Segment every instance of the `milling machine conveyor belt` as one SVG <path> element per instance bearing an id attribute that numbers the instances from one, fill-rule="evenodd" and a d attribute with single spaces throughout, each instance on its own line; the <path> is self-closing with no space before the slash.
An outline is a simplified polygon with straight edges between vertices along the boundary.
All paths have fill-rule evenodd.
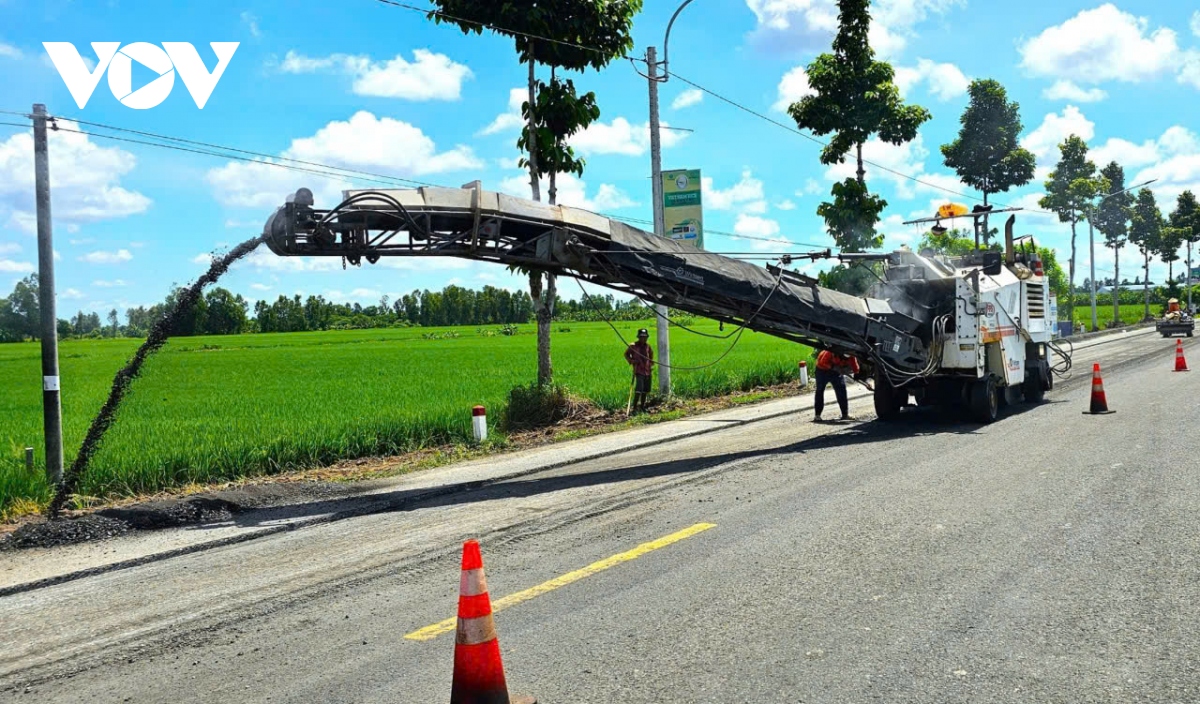
<path id="1" fill-rule="evenodd" d="M 878 355 L 902 370 L 918 370 L 926 366 L 929 342 L 926 323 L 895 312 L 885 300 L 855 297 L 815 285 L 815 281 L 778 269 L 771 271 L 748 262 L 698 250 L 690 244 L 656 236 L 613 219 L 568 206 L 553 206 L 473 187 L 460 189 L 428 188 L 345 192 L 345 200 L 332 210 L 316 210 L 310 190 L 300 189 L 268 219 L 264 232 L 269 249 L 280 256 L 339 256 L 353 264 L 374 263 L 383 257 L 451 256 L 549 271 L 636 295 L 645 301 L 728 322 L 745 324 L 747 328 L 811 345 L 855 354 L 867 361 Z"/>

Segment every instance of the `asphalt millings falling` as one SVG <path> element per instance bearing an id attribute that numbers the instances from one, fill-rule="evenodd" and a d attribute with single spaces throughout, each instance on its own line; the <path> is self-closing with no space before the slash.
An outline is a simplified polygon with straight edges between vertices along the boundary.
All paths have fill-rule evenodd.
<path id="1" fill-rule="evenodd" d="M 132 383 L 137 378 L 146 359 L 163 346 L 174 331 L 181 317 L 192 310 L 201 296 L 204 287 L 217 281 L 233 263 L 253 252 L 265 240 L 262 235 L 239 244 L 222 256 L 214 257 L 208 270 L 179 294 L 173 308 L 153 325 L 146 339 L 129 362 L 115 376 L 108 398 L 91 424 L 75 460 L 64 474 L 63 481 L 50 505 L 48 513 L 51 518 L 56 518 L 75 491 L 102 439 L 114 421 L 115 415 Z"/>

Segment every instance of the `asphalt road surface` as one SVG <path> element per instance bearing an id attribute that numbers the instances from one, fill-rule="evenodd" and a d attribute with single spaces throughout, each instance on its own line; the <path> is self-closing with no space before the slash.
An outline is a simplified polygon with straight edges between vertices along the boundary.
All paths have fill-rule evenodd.
<path id="1" fill-rule="evenodd" d="M 1074 379 L 1055 388 L 1044 405 L 1008 408 L 1000 421 L 986 428 L 919 410 L 890 425 L 873 422 L 867 402 L 854 407 L 859 423 L 829 426 L 787 417 L 566 467 L 471 492 L 445 496 L 404 511 L 354 518 L 0 598 L 0 700 L 28 702 L 431 702 L 449 699 L 454 634 L 406 638 L 455 614 L 460 540 L 479 538 L 493 600 L 517 594 L 495 617 L 511 691 L 553 702 L 1194 702 L 1200 699 L 1200 373 L 1172 374 L 1173 344 L 1143 335 L 1080 352 Z M 1105 385 L 1114 416 L 1087 416 L 1091 361 L 1105 362 Z M 560 587 L 546 582 L 582 569 Z M 1190 357 L 1200 364 L 1200 346 L 1187 343 Z"/>

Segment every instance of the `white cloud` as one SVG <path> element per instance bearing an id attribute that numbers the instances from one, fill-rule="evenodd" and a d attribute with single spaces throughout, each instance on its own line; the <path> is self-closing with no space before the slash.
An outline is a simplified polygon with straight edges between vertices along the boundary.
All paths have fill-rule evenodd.
<path id="1" fill-rule="evenodd" d="M 771 109 L 785 113 L 790 105 L 807 96 L 815 94 L 809 83 L 807 74 L 804 66 L 796 66 L 783 75 L 777 87 L 777 99 Z"/>
<path id="2" fill-rule="evenodd" d="M 1020 46 L 1021 66 L 1033 75 L 1093 84 L 1114 80 L 1135 83 L 1154 78 L 1176 68 L 1180 57 L 1175 32 L 1165 27 L 1149 31 L 1149 20 L 1120 10 L 1113 4 L 1107 3 L 1094 9 L 1084 10 L 1059 25 L 1049 27 Z"/>
<path id="3" fill-rule="evenodd" d="M 702 101 L 704 95 L 701 90 L 694 88 L 689 88 L 676 96 L 671 105 L 672 109 L 677 110 L 696 105 Z"/>
<path id="4" fill-rule="evenodd" d="M 1042 91 L 1042 97 L 1048 100 L 1059 100 L 1084 103 L 1097 102 L 1107 99 L 1107 92 L 1099 88 L 1085 89 L 1068 80 L 1058 80 L 1051 86 Z"/>
<path id="5" fill-rule="evenodd" d="M 128 284 L 124 280 L 120 279 L 114 280 L 96 280 L 92 282 L 93 286 L 101 288 L 109 288 L 124 287 Z"/>
<path id="6" fill-rule="evenodd" d="M 1177 77 L 1178 82 L 1195 88 L 1200 89 L 1200 51 L 1192 50 L 1188 50 L 1182 55 L 1181 63 Z"/>
<path id="7" fill-rule="evenodd" d="M 788 211 L 795 210 L 797 206 L 794 202 L 789 199 L 785 199 L 785 200 L 776 204 L 775 207 L 779 210 L 784 211 Z"/>
<path id="8" fill-rule="evenodd" d="M 795 195 L 799 197 L 821 193 L 823 189 L 820 183 L 815 179 L 811 178 L 807 178 L 803 187 L 795 191 Z"/>
<path id="9" fill-rule="evenodd" d="M 17 47 L 0 42 L 0 57 L 16 59 L 22 58 L 23 54 Z"/>
<path id="10" fill-rule="evenodd" d="M 923 58 L 918 60 L 916 66 L 904 67 L 897 67 L 895 71 L 895 82 L 902 95 L 906 96 L 916 87 L 923 84 L 929 94 L 941 101 L 946 101 L 965 94 L 971 82 L 956 65 L 949 63 L 939 63 Z"/>
<path id="11" fill-rule="evenodd" d="M 521 109 L 528 96 L 528 90 L 524 88 L 514 88 L 510 91 L 507 111 L 498 115 L 492 122 L 477 133 L 479 136 L 483 136 L 518 130 L 523 126 L 523 119 L 521 113 Z"/>
<path id="12" fill-rule="evenodd" d="M 77 258 L 81 261 L 94 264 L 115 264 L 130 261 L 133 257 L 129 250 L 125 249 L 120 249 L 114 252 L 112 251 L 94 251 Z"/>
<path id="13" fill-rule="evenodd" d="M 250 283 L 250 288 L 257 291 L 270 291 L 273 287 L 267 284 L 259 283 Z"/>
<path id="14" fill-rule="evenodd" d="M 234 269 L 244 266 L 259 270 L 292 273 L 300 273 L 334 271 L 341 271 L 342 264 L 340 259 L 332 257 L 282 257 L 274 254 L 264 248 L 260 247 L 240 261 L 234 264 Z M 389 260 L 381 260 L 380 264 Z"/>
<path id="15" fill-rule="evenodd" d="M 378 118 L 370 112 L 360 111 L 346 121 L 332 121 L 310 137 L 295 139 L 282 157 L 406 177 L 482 168 L 483 164 L 469 147 L 460 145 L 448 151 L 438 152 L 435 143 L 418 128 L 408 123 L 388 117 Z M 281 205 L 285 197 L 301 186 L 313 188 L 320 203 L 332 204 L 340 199 L 340 191 L 352 186 L 349 182 L 281 169 L 261 161 L 252 163 L 234 162 L 209 170 L 207 178 L 220 203 L 231 206 L 264 208 Z"/>
<path id="16" fill-rule="evenodd" d="M 22 247 L 14 242 L 12 243 L 0 243 L 0 255 L 11 254 L 22 251 Z"/>
<path id="17" fill-rule="evenodd" d="M 827 49 L 832 37 L 836 32 L 838 11 L 836 0 L 746 0 L 746 4 L 756 17 L 757 25 L 749 38 L 757 45 L 768 50 L 792 53 L 808 53 Z M 869 40 L 876 53 L 883 58 L 894 57 L 904 49 L 909 39 L 914 36 L 914 28 L 933 14 L 941 14 L 953 7 L 964 4 L 964 0 L 879 0 L 873 4 Z"/>
<path id="18" fill-rule="evenodd" d="M 0 259 L 0 272 L 7 273 L 32 273 L 35 269 L 34 264 L 27 262 L 21 262 L 5 259 Z"/>
<path id="19" fill-rule="evenodd" d="M 764 200 L 764 193 L 762 181 L 753 177 L 750 169 L 744 169 L 739 181 L 727 189 L 716 189 L 712 177 L 702 177 L 702 199 L 705 209 L 718 210 L 729 210 L 735 207 Z"/>
<path id="20" fill-rule="evenodd" d="M 735 221 L 734 230 L 735 234 L 746 236 L 765 237 L 771 237 L 780 233 L 780 224 L 774 220 L 744 213 L 740 213 Z"/>
<path id="21" fill-rule="evenodd" d="M 1047 114 L 1040 125 L 1021 140 L 1021 145 L 1033 153 L 1044 169 L 1049 164 L 1058 162 L 1058 145 L 1071 135 L 1076 135 L 1088 142 L 1094 137 L 1095 124 L 1086 118 L 1078 108 L 1072 105 L 1067 105 L 1060 114 L 1054 113 Z"/>
<path id="22" fill-rule="evenodd" d="M 193 257 L 190 261 L 195 264 L 204 265 L 206 266 L 211 264 L 212 260 L 212 255 L 208 253 L 202 253 Z"/>
<path id="23" fill-rule="evenodd" d="M 612 184 L 602 184 L 598 187 L 595 198 L 587 197 L 587 183 L 569 174 L 559 174 L 556 178 L 557 193 L 556 200 L 557 204 L 575 207 L 595 212 L 619 209 L 637 204 L 629 196 Z M 524 174 L 506 178 L 501 181 L 499 190 L 512 195 L 524 198 L 530 198 L 529 176 Z M 543 199 L 548 198 L 549 188 L 548 179 L 543 179 L 539 182 Z"/>
<path id="24" fill-rule="evenodd" d="M 1200 194 L 1200 141 L 1195 134 L 1178 125 L 1167 130 L 1155 143 L 1159 157 L 1156 162 L 1148 165 L 1127 181 L 1133 185 L 1152 179 L 1157 180 L 1151 187 L 1164 211 L 1173 210 L 1175 198 L 1186 189 Z"/>
<path id="25" fill-rule="evenodd" d="M 1089 158 L 1101 169 L 1113 160 L 1127 169 L 1140 167 L 1156 162 L 1159 158 L 1159 148 L 1156 140 L 1149 140 L 1139 145 L 1120 138 L 1110 138 L 1107 142 L 1089 151 Z"/>
<path id="26" fill-rule="evenodd" d="M 258 18 L 253 14 L 247 11 L 241 13 L 240 18 L 242 22 L 246 26 L 252 37 L 257 38 L 261 36 L 261 32 L 258 22 Z"/>
<path id="27" fill-rule="evenodd" d="M 289 50 L 280 68 L 285 73 L 308 73 L 332 70 L 341 72 L 353 77 L 352 93 L 364 96 L 396 98 L 418 101 L 441 100 L 458 100 L 461 96 L 462 82 L 473 75 L 467 66 L 455 62 L 445 55 L 434 53 L 426 49 L 415 49 L 413 53 L 414 60 L 410 62 L 399 55 L 389 61 L 377 62 L 364 55 L 334 54 L 324 58 L 310 58 Z"/>
<path id="28" fill-rule="evenodd" d="M 66 290 L 58 293 L 58 297 L 67 300 L 78 300 L 84 298 L 84 294 L 78 290 L 73 288 L 67 288 Z"/>
<path id="29" fill-rule="evenodd" d="M 596 207 L 601 210 L 612 210 L 629 207 L 637 205 L 629 196 L 612 184 L 601 184 L 594 200 Z"/>
<path id="30" fill-rule="evenodd" d="M 649 150 L 650 138 L 648 122 L 637 126 L 622 117 L 617 117 L 609 124 L 595 122 L 569 139 L 569 145 L 585 154 L 616 154 L 630 156 L 641 156 Z M 687 138 L 687 133 L 667 129 L 669 125 L 665 122 L 661 122 L 660 139 L 661 148 L 665 149 L 675 146 Z"/>
<path id="31" fill-rule="evenodd" d="M 149 208 L 151 201 L 142 194 L 122 188 L 119 179 L 132 171 L 136 163 L 134 155 L 116 147 L 99 147 L 87 135 L 70 130 L 79 130 L 78 124 L 59 119 L 60 130 L 49 132 L 50 171 L 55 223 L 65 226 L 123 217 L 143 212 Z M 35 232 L 33 145 L 32 134 L 24 132 L 12 135 L 0 144 L 0 217 L 6 215 L 11 226 L 29 233 Z"/>

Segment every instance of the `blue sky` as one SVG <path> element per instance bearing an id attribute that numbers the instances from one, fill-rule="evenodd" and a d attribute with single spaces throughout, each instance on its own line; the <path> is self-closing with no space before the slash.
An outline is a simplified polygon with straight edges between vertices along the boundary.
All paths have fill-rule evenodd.
<path id="1" fill-rule="evenodd" d="M 27 111 L 33 102 L 46 102 L 51 114 L 458 187 L 478 178 L 489 188 L 529 195 L 516 160 L 511 94 L 525 78 L 508 39 L 465 35 L 413 12 L 375 2 L 216 2 L 165 7 L 163 3 L 0 0 L 0 110 Z M 937 189 L 966 190 L 942 164 L 938 146 L 954 138 L 970 78 L 998 78 L 1021 105 L 1027 146 L 1039 156 L 1039 179 L 994 200 L 1035 208 L 1042 179 L 1057 157 L 1055 145 L 1071 132 L 1087 138 L 1098 166 L 1116 158 L 1131 181 L 1159 178 L 1153 189 L 1168 209 L 1183 188 L 1200 189 L 1200 128 L 1191 117 L 1200 107 L 1200 15 L 1189 2 L 984 2 L 980 0 L 891 0 L 874 4 L 873 44 L 894 66 L 906 96 L 934 114 L 915 142 L 900 148 L 868 144 L 868 157 L 924 183 L 869 169 L 869 185 L 890 201 L 883 228 L 893 248 L 920 235 L 899 221 L 930 214 L 939 202 L 964 200 Z M 157 302 L 173 283 L 185 283 L 202 271 L 201 255 L 250 237 L 289 191 L 309 185 L 327 207 L 348 184 L 286 170 L 60 132 L 51 138 L 59 315 Z M 664 168 L 700 168 L 706 177 L 705 216 L 707 229 L 821 245 L 830 242 L 814 209 L 850 167 L 821 167 L 817 145 L 673 80 L 661 87 L 663 121 L 693 132 L 667 132 Z M 781 108 L 807 88 L 802 66 L 830 44 L 836 15 L 833 0 L 695 0 L 681 15 L 671 38 L 671 70 L 752 109 L 790 123 Z M 560 201 L 633 218 L 650 218 L 646 85 L 627 60 L 574 78 L 578 87 L 598 93 L 601 123 L 574 141 L 589 163 L 584 176 L 560 183 Z M 163 103 L 145 111 L 122 106 L 103 79 L 81 110 L 41 46 L 46 41 L 71 42 L 94 60 L 90 42 L 191 42 L 211 69 L 216 60 L 208 42 L 241 43 L 206 105 L 199 110 L 180 80 Z M 253 300 L 300 293 L 368 303 L 417 288 L 522 284 L 501 267 L 446 259 L 343 270 L 335 260 L 280 259 L 263 251 L 228 275 L 223 284 Z M 37 267 L 32 215 L 32 143 L 27 130 L 0 126 L 0 289 Z M 676 2 L 650 0 L 635 24 L 636 53 L 658 44 Z M 1069 229 L 1042 214 L 1018 217 L 1018 232 L 1032 232 L 1067 255 Z M 776 251 L 787 246 L 709 234 L 706 243 L 712 251 Z M 1087 273 L 1086 228 L 1081 228 L 1078 281 Z M 1122 253 L 1122 273 L 1132 279 L 1137 254 L 1129 247 Z M 1097 270 L 1112 272 L 1112 252 L 1097 252 Z M 155 76 L 139 68 L 133 88 Z"/>

